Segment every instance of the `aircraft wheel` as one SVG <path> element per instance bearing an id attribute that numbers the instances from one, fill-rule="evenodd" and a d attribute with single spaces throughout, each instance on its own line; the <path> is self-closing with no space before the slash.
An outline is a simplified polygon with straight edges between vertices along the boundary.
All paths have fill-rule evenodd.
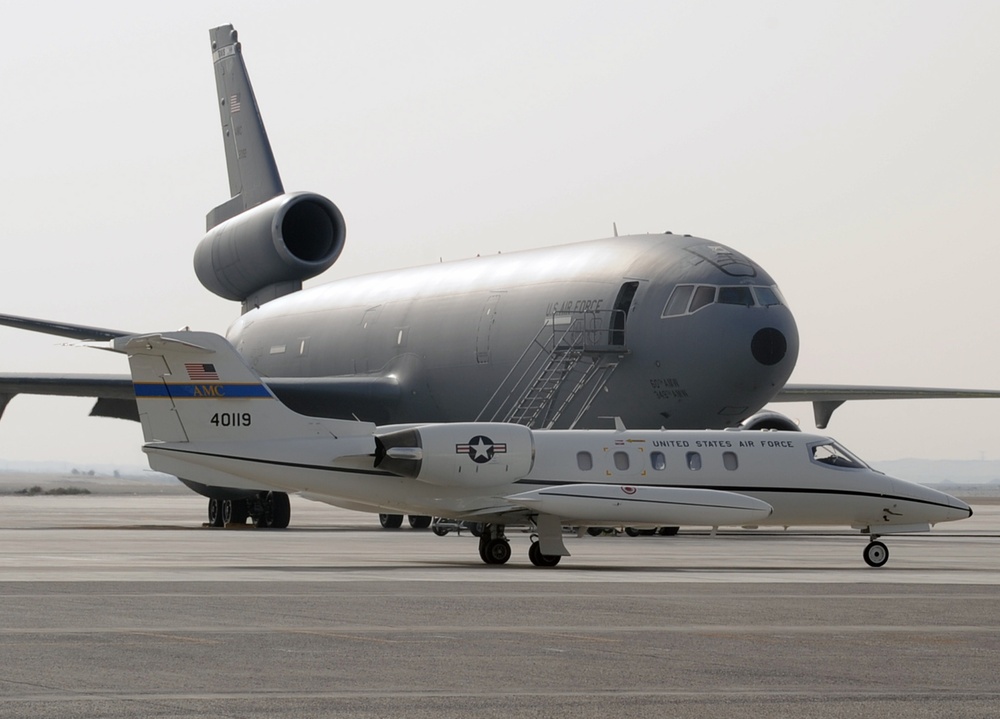
<path id="1" fill-rule="evenodd" d="M 225 500 L 223 503 L 223 517 L 225 525 L 234 524 L 238 525 L 245 524 L 249 514 L 249 508 L 246 500 Z"/>
<path id="2" fill-rule="evenodd" d="M 466 526 L 472 535 L 477 538 L 482 536 L 483 532 L 483 523 L 474 522 L 472 523 L 467 523 Z"/>
<path id="3" fill-rule="evenodd" d="M 509 559 L 511 555 L 511 548 L 509 542 L 503 538 L 495 538 L 493 539 L 488 539 L 484 542 L 480 542 L 480 556 L 486 564 L 497 565 L 505 564 Z"/>
<path id="4" fill-rule="evenodd" d="M 290 505 L 289 494 L 282 492 L 269 492 L 267 498 L 267 503 L 270 510 L 270 528 L 280 529 L 284 529 L 288 527 L 290 522 Z"/>
<path id="5" fill-rule="evenodd" d="M 383 514 L 379 513 L 379 518 L 381 526 L 386 529 L 397 529 L 401 527 L 403 518 L 403 515 L 387 514 Z"/>
<path id="6" fill-rule="evenodd" d="M 528 554 L 529 558 L 533 565 L 540 567 L 553 567 L 557 565 L 562 557 L 558 555 L 546 555 L 541 552 L 539 542 L 532 542 Z"/>
<path id="7" fill-rule="evenodd" d="M 673 526 L 671 527 L 660 527 L 657 533 L 661 536 L 673 536 L 678 535 L 679 527 Z"/>
<path id="8" fill-rule="evenodd" d="M 211 527 L 220 527 L 224 526 L 224 520 L 223 501 L 218 499 L 213 498 L 209 499 L 208 510 L 208 522 Z"/>
<path id="9" fill-rule="evenodd" d="M 449 533 L 449 529 L 435 524 L 432 528 L 433 533 L 437 536 L 441 537 L 445 536 Z"/>
<path id="10" fill-rule="evenodd" d="M 433 518 L 429 516 L 412 515 L 408 515 L 408 520 L 412 529 L 427 529 L 430 525 Z"/>
<path id="11" fill-rule="evenodd" d="M 863 558 L 868 565 L 875 568 L 882 567 L 888 561 L 889 553 L 888 549 L 885 544 L 879 541 L 871 541 L 865 548 L 863 552 Z"/>
<path id="12" fill-rule="evenodd" d="M 637 529 L 633 527 L 625 527 L 624 531 L 627 536 L 631 537 L 635 537 L 640 536 L 641 532 Z"/>

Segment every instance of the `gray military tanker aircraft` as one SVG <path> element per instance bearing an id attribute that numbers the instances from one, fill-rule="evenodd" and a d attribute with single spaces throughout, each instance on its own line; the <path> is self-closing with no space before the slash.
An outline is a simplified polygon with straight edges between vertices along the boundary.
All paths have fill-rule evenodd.
<path id="1" fill-rule="evenodd" d="M 786 386 L 799 353 L 796 323 L 774 280 L 758 264 L 734 249 L 706 239 L 667 233 L 625 236 L 366 275 L 303 290 L 302 283 L 332 266 L 344 248 L 347 228 L 341 212 L 329 199 L 311 192 L 285 193 L 250 82 L 235 29 L 227 24 L 210 31 L 231 198 L 207 215 L 207 233 L 195 251 L 194 268 L 204 286 L 219 296 L 242 303 L 242 314 L 228 330 L 227 338 L 280 399 L 298 413 L 333 418 L 359 418 L 379 424 L 455 421 L 511 422 L 537 428 L 603 427 L 612 415 L 633 428 L 798 428 L 786 416 L 761 410 L 769 401 L 813 401 L 819 427 L 845 399 L 1000 396 L 999 392 L 872 387 Z M 139 419 L 129 376 L 5 374 L 0 376 L 0 413 L 15 394 L 30 393 L 97 397 L 92 415 Z M 83 340 L 106 340 L 135 333 L 2 315 L 1 324 Z M 224 500 L 247 497 L 243 490 L 180 479 L 208 498 L 211 523 L 222 524 Z M 252 496 L 250 517 L 265 516 L 268 499 Z"/>

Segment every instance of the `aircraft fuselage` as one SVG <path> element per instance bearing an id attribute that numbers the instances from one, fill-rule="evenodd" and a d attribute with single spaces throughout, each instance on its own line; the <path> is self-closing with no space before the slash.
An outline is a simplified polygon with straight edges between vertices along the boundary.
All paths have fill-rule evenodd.
<path id="1" fill-rule="evenodd" d="M 620 416 L 629 427 L 718 428 L 734 426 L 766 404 L 788 379 L 797 358 L 798 336 L 793 316 L 776 291 L 775 283 L 761 267 L 735 250 L 703 239 L 669 234 L 620 237 L 374 274 L 336 281 L 281 297 L 248 312 L 232 326 L 227 336 L 255 370 L 265 377 L 356 379 L 361 387 L 380 386 L 392 392 L 390 403 L 383 394 L 366 403 L 367 389 L 342 404 L 319 392 L 294 407 L 297 411 L 325 416 L 360 417 L 380 424 L 441 421 L 504 420 L 502 403 L 515 393 L 518 377 L 527 370 L 521 388 L 544 371 L 540 363 L 528 368 L 530 354 L 541 346 L 565 346 L 569 327 L 584 356 L 572 371 L 550 358 L 568 377 L 531 426 L 568 427 L 586 403 L 586 389 L 598 389 L 576 427 L 608 426 L 601 417 Z M 570 401 L 565 411 L 552 423 L 552 411 L 569 395 L 576 380 L 571 374 L 599 362 L 610 366 L 603 383 L 597 379 Z M 700 306 L 681 297 L 684 308 L 667 312 L 668 299 L 678 286 L 691 287 L 680 294 L 714 293 L 714 299 Z"/>

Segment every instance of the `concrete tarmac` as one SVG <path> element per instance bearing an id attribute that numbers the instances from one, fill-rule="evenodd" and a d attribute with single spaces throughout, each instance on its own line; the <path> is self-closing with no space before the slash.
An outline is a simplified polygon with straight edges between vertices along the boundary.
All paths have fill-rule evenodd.
<path id="1" fill-rule="evenodd" d="M 478 558 L 476 540 L 467 534 L 438 537 L 424 530 L 381 531 L 375 518 L 293 498 L 292 528 L 284 531 L 203 528 L 206 501 L 193 495 L 152 496 L 1 497 L 0 507 L 0 717 L 586 717 L 629 716 L 770 717 L 997 717 L 1000 709 L 1000 505 L 972 499 L 975 516 L 924 535 L 886 538 L 892 556 L 885 568 L 869 569 L 860 556 L 866 539 L 848 531 L 684 531 L 675 538 L 616 536 L 566 540 L 573 555 L 551 570 L 535 568 L 527 560 L 528 537 L 511 533 L 514 554 L 509 565 L 488 568 Z"/>

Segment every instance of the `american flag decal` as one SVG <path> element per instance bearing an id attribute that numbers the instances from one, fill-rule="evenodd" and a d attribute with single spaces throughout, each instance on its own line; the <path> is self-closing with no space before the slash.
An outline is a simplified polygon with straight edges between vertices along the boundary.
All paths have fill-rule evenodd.
<path id="1" fill-rule="evenodd" d="M 219 381 L 219 376 L 213 364 L 193 363 L 185 363 L 185 368 L 190 380 L 195 381 Z"/>
<path id="2" fill-rule="evenodd" d="M 235 94 L 230 96 L 229 101 L 229 105 L 230 113 L 234 114 L 239 112 L 241 108 L 240 98 L 239 94 Z"/>

